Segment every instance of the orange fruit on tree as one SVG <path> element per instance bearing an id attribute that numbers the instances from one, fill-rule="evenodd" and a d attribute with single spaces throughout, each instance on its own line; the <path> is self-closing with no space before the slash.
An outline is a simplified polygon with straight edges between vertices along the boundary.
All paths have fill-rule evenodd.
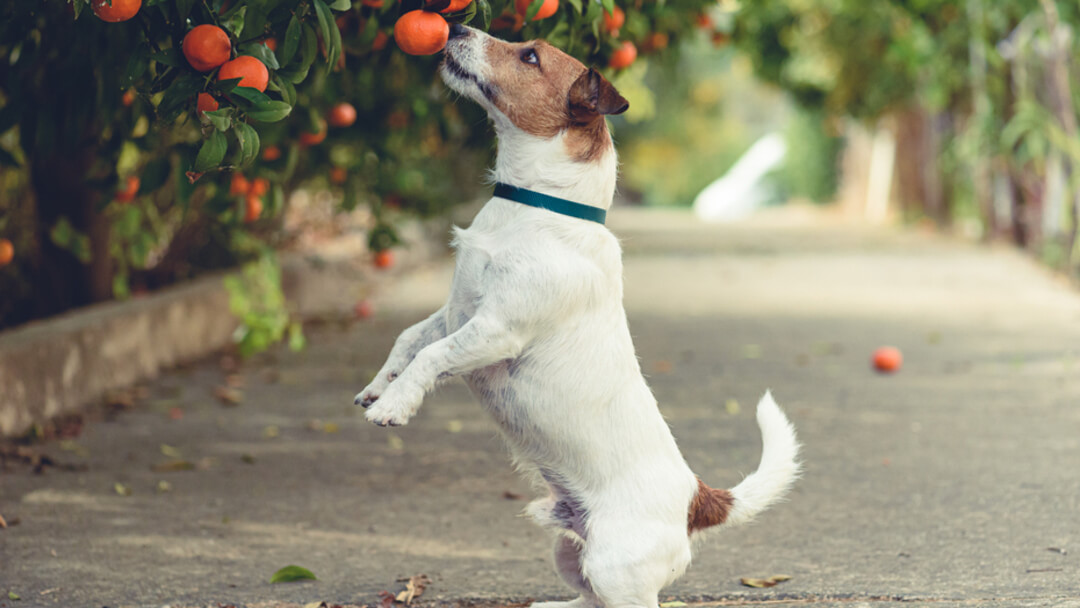
<path id="1" fill-rule="evenodd" d="M 330 126 L 341 128 L 348 127 L 355 123 L 357 116 L 356 108 L 349 103 L 343 102 L 333 106 L 329 112 L 328 119 Z"/>
<path id="2" fill-rule="evenodd" d="M 375 8 L 382 8 L 384 4 L 384 0 L 361 0 L 361 4 L 368 7 Z"/>
<path id="3" fill-rule="evenodd" d="M 394 37 L 403 52 L 413 55 L 430 55 L 438 52 L 444 48 L 449 36 L 449 26 L 441 14 L 419 10 L 415 10 L 406 13 L 399 18 L 394 27 Z"/>
<path id="4" fill-rule="evenodd" d="M 188 32 L 183 39 L 182 46 L 182 51 L 189 64 L 195 69 L 201 72 L 208 72 L 220 66 L 229 60 L 232 47 L 231 42 L 226 32 L 222 28 L 208 24 L 203 24 L 197 26 Z"/>
<path id="5" fill-rule="evenodd" d="M 14 247 L 11 241 L 5 238 L 0 238 L 0 268 L 10 263 L 14 257 Z"/>
<path id="6" fill-rule="evenodd" d="M 713 21 L 709 15 L 702 13 L 697 16 L 695 20 L 697 26 L 702 29 L 711 29 L 713 26 Z"/>
<path id="7" fill-rule="evenodd" d="M 532 20 L 534 21 L 543 19 L 553 16 L 558 9 L 559 5 L 559 0 L 544 0 L 539 10 Z M 532 3 L 532 0 L 515 0 L 515 4 L 516 12 L 524 17 L 528 14 L 529 7 Z"/>
<path id="8" fill-rule="evenodd" d="M 269 38 L 264 40 L 263 44 L 271 51 L 276 51 L 278 46 L 278 42 L 276 38 Z"/>
<path id="9" fill-rule="evenodd" d="M 140 179 L 136 176 L 128 176 L 126 179 L 124 188 L 116 192 L 115 200 L 122 203 L 128 203 L 134 200 L 138 192 L 140 185 Z"/>
<path id="10" fill-rule="evenodd" d="M 135 16 L 141 7 L 142 0 L 112 0 L 110 5 L 108 0 L 92 0 L 91 6 L 93 11 L 98 18 L 107 22 L 120 22 L 128 20 Z"/>
<path id="11" fill-rule="evenodd" d="M 259 219 L 262 214 L 263 208 L 263 204 L 260 198 L 257 196 L 249 194 L 245 199 L 245 208 L 244 221 L 247 223 L 251 223 Z"/>
<path id="12" fill-rule="evenodd" d="M 269 190 L 270 185 L 268 179 L 261 177 L 259 177 L 252 180 L 250 189 L 247 194 L 260 197 L 266 194 Z"/>
<path id="13" fill-rule="evenodd" d="M 324 141 L 327 135 L 327 127 L 326 123 L 321 121 L 317 132 L 310 132 L 306 131 L 301 133 L 299 137 L 299 144 L 306 146 L 314 146 Z"/>
<path id="14" fill-rule="evenodd" d="M 278 160 L 282 155 L 281 151 L 279 147 L 275 145 L 271 145 L 263 149 L 262 154 L 262 160 L 271 162 Z"/>
<path id="15" fill-rule="evenodd" d="M 250 87 L 262 92 L 266 90 L 269 80 L 269 73 L 267 67 L 258 59 L 252 56 L 240 56 L 224 63 L 218 73 L 218 80 L 226 80 L 240 78 L 239 86 Z"/>
<path id="16" fill-rule="evenodd" d="M 239 172 L 235 172 L 231 175 L 229 194 L 235 196 L 248 194 L 251 188 L 249 180 Z"/>
<path id="17" fill-rule="evenodd" d="M 330 169 L 329 176 L 331 183 L 339 185 L 344 184 L 347 179 L 347 170 L 342 167 L 335 166 Z"/>
<path id="18" fill-rule="evenodd" d="M 216 111 L 219 107 L 219 103 L 213 96 L 208 93 L 203 92 L 198 94 L 197 101 L 197 112 Z"/>
<path id="19" fill-rule="evenodd" d="M 460 11 L 464 9 L 470 4 L 471 4 L 472 0 L 450 0 L 449 6 L 443 9 L 439 12 L 444 14 L 454 12 Z"/>
<path id="20" fill-rule="evenodd" d="M 124 107 L 128 107 L 132 106 L 135 100 L 135 94 L 134 89 L 128 89 L 122 94 L 121 102 Z"/>
<path id="21" fill-rule="evenodd" d="M 392 251 L 388 250 L 381 250 L 375 253 L 374 264 L 377 268 L 384 269 L 392 267 L 394 263 L 394 257 Z"/>
<path id="22" fill-rule="evenodd" d="M 616 69 L 622 69 L 631 65 L 637 59 L 637 50 L 634 44 L 629 41 L 625 41 L 611 56 L 609 62 L 609 67 Z"/>
<path id="23" fill-rule="evenodd" d="M 894 347 L 887 346 L 876 349 L 872 357 L 873 366 L 879 371 L 885 373 L 891 373 L 896 371 L 901 367 L 903 359 L 901 351 Z"/>
<path id="24" fill-rule="evenodd" d="M 380 51 L 384 49 L 387 45 L 389 40 L 389 36 L 384 32 L 380 30 L 376 34 L 372 43 L 372 49 L 376 51 Z"/>
<path id="25" fill-rule="evenodd" d="M 653 32 L 647 37 L 643 47 L 650 51 L 658 51 L 667 48 L 669 41 L 669 37 L 666 33 L 660 32 Z"/>
<path id="26" fill-rule="evenodd" d="M 613 12 L 609 14 L 607 11 L 604 11 L 603 18 L 604 29 L 613 36 L 617 36 L 619 31 L 625 22 L 625 12 L 619 6 L 614 6 Z"/>

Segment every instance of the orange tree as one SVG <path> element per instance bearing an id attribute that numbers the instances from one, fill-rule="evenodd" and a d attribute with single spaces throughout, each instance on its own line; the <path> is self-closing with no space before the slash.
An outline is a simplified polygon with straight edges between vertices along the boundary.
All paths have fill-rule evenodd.
<path id="1" fill-rule="evenodd" d="M 259 255 L 282 240 L 281 217 L 290 191 L 308 184 L 340 189 L 343 209 L 367 206 L 376 220 L 370 235 L 376 252 L 398 244 L 387 207 L 432 214 L 476 194 L 477 171 L 488 159 L 492 145 L 478 108 L 451 102 L 436 75 L 437 53 L 445 41 L 446 22 L 462 22 L 508 39 L 544 37 L 593 66 L 624 66 L 633 59 L 628 49 L 659 52 L 691 31 L 712 0 L 584 0 L 338 0 L 41 0 L 3 3 L 0 14 L 0 233 L 14 259 L 0 268 L 0 327 L 173 282 L 207 269 L 227 267 Z"/>

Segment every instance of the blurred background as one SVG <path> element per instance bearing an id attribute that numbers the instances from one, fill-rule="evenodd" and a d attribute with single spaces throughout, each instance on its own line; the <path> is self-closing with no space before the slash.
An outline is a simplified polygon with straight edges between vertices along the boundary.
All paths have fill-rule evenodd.
<path id="1" fill-rule="evenodd" d="M 438 55 L 411 55 L 400 50 L 427 35 L 397 22 L 423 5 L 419 0 L 284 0 L 264 1 L 116 0 L 104 9 L 131 14 L 110 17 L 90 0 L 52 1 L 0 8 L 0 329 L 95 302 L 139 296 L 209 271 L 229 268 L 352 232 L 374 266 L 392 266 L 394 249 L 410 246 L 399 234 L 402 221 L 448 214 L 453 206 L 482 199 L 487 192 L 479 177 L 494 151 L 490 129 L 478 107 L 455 101 L 435 75 Z M 974 238 L 1010 241 L 1054 268 L 1076 275 L 1080 144 L 1077 134 L 1077 5 L 1049 0 L 671 0 L 667 2 L 457 0 L 447 7 L 444 0 L 426 10 L 509 39 L 544 37 L 604 72 L 631 102 L 630 111 L 612 120 L 622 162 L 619 204 L 691 209 L 707 221 L 733 221 L 785 204 L 811 205 L 846 221 L 917 224 Z M 183 42 L 196 25 L 214 25 L 228 40 L 225 58 L 251 54 L 269 69 L 260 93 L 214 71 L 197 70 Z"/>

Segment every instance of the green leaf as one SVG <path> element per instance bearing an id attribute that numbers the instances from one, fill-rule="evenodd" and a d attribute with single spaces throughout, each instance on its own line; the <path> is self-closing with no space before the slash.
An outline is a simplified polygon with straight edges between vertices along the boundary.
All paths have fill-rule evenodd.
<path id="1" fill-rule="evenodd" d="M 536 16 L 543 5 L 545 0 L 532 0 L 531 4 L 529 5 L 527 9 L 525 18 L 526 22 L 530 22 L 534 20 L 535 16 Z"/>
<path id="2" fill-rule="evenodd" d="M 269 89 L 280 93 L 283 101 L 290 105 L 295 105 L 297 96 L 295 86 L 290 82 L 284 79 L 277 73 L 270 78 Z"/>
<path id="3" fill-rule="evenodd" d="M 329 6 L 330 9 L 341 11 L 346 11 L 351 9 L 351 0 L 336 0 L 331 4 Z"/>
<path id="4" fill-rule="evenodd" d="M 602 5 L 606 13 L 610 15 L 614 13 L 615 3 L 614 5 L 614 0 L 602 0 Z"/>
<path id="5" fill-rule="evenodd" d="M 140 48 L 131 55 L 121 80 L 121 87 L 126 88 L 132 86 L 136 80 L 144 74 L 149 66 L 149 54 L 145 48 Z"/>
<path id="6" fill-rule="evenodd" d="M 565 0 L 572 6 L 573 6 L 579 15 L 583 13 L 583 8 L 580 0 Z"/>
<path id="7" fill-rule="evenodd" d="M 193 96 L 203 88 L 203 79 L 193 74 L 185 73 L 176 79 L 164 92 L 157 108 L 158 118 L 165 122 L 172 122 L 190 103 Z"/>
<path id="8" fill-rule="evenodd" d="M 274 573 L 270 579 L 270 583 L 290 582 L 308 579 L 313 580 L 317 580 L 316 576 L 309 570 L 299 566 L 291 565 L 283 568 Z"/>
<path id="9" fill-rule="evenodd" d="M 157 52 L 150 53 L 149 59 L 155 62 L 174 67 L 186 67 L 186 62 L 181 53 L 178 46 L 169 46 Z"/>
<path id="10" fill-rule="evenodd" d="M 295 351 L 303 350 L 306 345 L 306 342 L 301 323 L 293 321 L 288 327 L 289 343 L 290 350 Z"/>
<path id="11" fill-rule="evenodd" d="M 7 151 L 0 147 L 0 166 L 4 165 L 13 167 L 17 167 L 21 166 L 21 164 L 16 157 Z"/>
<path id="12" fill-rule="evenodd" d="M 264 43 L 258 42 L 244 45 L 240 48 L 240 54 L 254 56 L 261 61 L 271 70 L 276 70 L 280 68 L 277 58 L 273 52 Z"/>
<path id="13" fill-rule="evenodd" d="M 229 17 L 221 21 L 220 25 L 235 37 L 239 38 L 241 34 L 245 29 L 245 18 L 247 11 L 247 6 L 241 6 L 238 10 L 230 14 Z"/>
<path id="14" fill-rule="evenodd" d="M 169 156 L 164 156 L 148 162 L 140 173 L 140 188 L 138 194 L 140 195 L 154 192 L 166 183 L 171 172 L 171 164 Z"/>
<path id="15" fill-rule="evenodd" d="M 322 39 L 327 52 L 327 63 L 332 66 L 338 57 L 334 52 L 331 30 L 337 30 L 333 16 L 330 10 L 322 0 L 313 0 Z"/>
<path id="16" fill-rule="evenodd" d="M 481 29 L 487 31 L 490 27 L 492 16 L 492 8 L 490 2 L 487 0 L 475 0 L 472 4 L 479 4 L 479 9 L 481 16 Z"/>
<path id="17" fill-rule="evenodd" d="M 270 97 L 254 88 L 248 87 L 236 87 L 227 94 L 231 97 L 238 97 L 252 104 L 258 104 L 267 102 L 271 100 Z"/>
<path id="18" fill-rule="evenodd" d="M 299 46 L 302 33 L 300 22 L 294 14 L 289 22 L 285 33 L 283 46 L 280 61 L 281 65 L 288 65 L 294 56 Z"/>
<path id="19" fill-rule="evenodd" d="M 197 172 L 205 172 L 220 165 L 227 150 L 227 140 L 224 133 L 215 129 L 207 140 L 202 145 L 195 160 L 193 170 Z"/>
<path id="20" fill-rule="evenodd" d="M 260 139 L 256 130 L 248 124 L 243 122 L 236 123 L 234 132 L 240 146 L 241 160 L 240 162 L 241 166 L 246 166 L 253 162 L 257 156 L 260 148 Z"/>
<path id="21" fill-rule="evenodd" d="M 196 0 L 176 0 L 176 7 L 181 22 L 186 20 L 195 4 Z"/>
<path id="22" fill-rule="evenodd" d="M 251 109 L 246 112 L 247 116 L 255 120 L 262 122 L 276 122 L 281 120 L 290 114 L 292 110 L 292 106 L 282 101 L 275 101 L 272 100 L 256 104 Z"/>
<path id="23" fill-rule="evenodd" d="M 225 132 L 232 126 L 232 118 L 235 110 L 232 108 L 223 108 L 213 111 L 207 111 L 203 113 L 217 130 Z"/>
<path id="24" fill-rule="evenodd" d="M 8 593 L 8 598 L 13 601 L 16 601 L 21 600 L 21 596 L 14 592 L 9 590 Z"/>

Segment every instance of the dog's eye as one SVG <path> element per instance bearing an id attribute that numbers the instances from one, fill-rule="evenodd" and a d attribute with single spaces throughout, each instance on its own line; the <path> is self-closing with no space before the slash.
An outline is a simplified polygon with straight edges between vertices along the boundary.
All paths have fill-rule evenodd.
<path id="1" fill-rule="evenodd" d="M 521 61 L 528 64 L 535 65 L 539 65 L 539 58 L 536 52 L 532 49 L 525 49 L 521 54 Z"/>

